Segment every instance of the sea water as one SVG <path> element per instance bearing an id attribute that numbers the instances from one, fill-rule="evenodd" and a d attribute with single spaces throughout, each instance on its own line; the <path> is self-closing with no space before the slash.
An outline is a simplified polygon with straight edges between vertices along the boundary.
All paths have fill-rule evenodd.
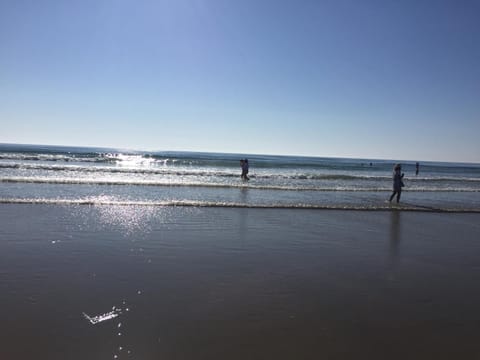
<path id="1" fill-rule="evenodd" d="M 416 161 L 334 158 L 191 152 L 152 152 L 97 148 L 0 144 L 0 203 L 57 203 L 64 204 L 180 206 L 296 208 L 318 208 L 380 210 L 396 207 L 387 201 L 392 190 L 392 168 L 397 163 L 401 162 L 405 185 L 401 201 L 401 209 L 436 211 L 480 212 L 480 164 L 420 161 L 420 172 L 416 174 Z M 248 157 L 250 169 L 248 182 L 240 178 L 240 160 Z"/>
<path id="2" fill-rule="evenodd" d="M 142 152 L 108 149 L 0 145 L 0 306 L 2 313 L 0 359 L 229 359 L 392 358 L 399 357 L 416 358 L 452 359 L 460 351 L 465 359 L 478 355 L 479 251 L 480 167 L 474 164 L 430 163 L 420 161 L 420 173 L 415 176 L 415 162 L 227 154 Z M 387 201 L 392 188 L 392 168 L 396 162 L 402 162 L 406 184 L 400 207 Z M 250 181 L 242 181 L 239 159 L 249 157 Z M 324 211 L 315 209 L 359 209 L 367 211 Z M 445 214 L 441 211 L 473 212 L 477 214 Z"/>

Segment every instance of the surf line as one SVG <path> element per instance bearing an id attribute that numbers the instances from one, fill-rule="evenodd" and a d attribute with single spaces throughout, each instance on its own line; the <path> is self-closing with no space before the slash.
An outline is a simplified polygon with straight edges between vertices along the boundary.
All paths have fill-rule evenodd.
<path id="1" fill-rule="evenodd" d="M 402 204 L 398 205 L 394 204 L 378 205 L 348 205 L 294 204 L 254 204 L 200 201 L 123 201 L 107 200 L 85 199 L 30 199 L 26 198 L 22 199 L 12 199 L 0 198 L 0 204 L 60 205 L 67 206 L 73 205 L 102 206 L 141 206 L 158 207 L 186 207 L 209 208 L 235 208 L 260 209 L 325 210 L 364 211 L 399 211 L 420 212 L 443 213 L 480 213 L 480 208 L 446 208 L 434 207 L 411 204 Z"/>

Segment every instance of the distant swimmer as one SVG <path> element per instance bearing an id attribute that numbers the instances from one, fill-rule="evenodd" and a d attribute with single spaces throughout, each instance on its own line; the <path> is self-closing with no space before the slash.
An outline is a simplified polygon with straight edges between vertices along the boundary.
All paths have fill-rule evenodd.
<path id="1" fill-rule="evenodd" d="M 416 173 L 414 174 L 418 175 L 419 173 L 419 162 L 416 162 Z"/>
<path id="2" fill-rule="evenodd" d="M 241 170 L 242 168 L 241 178 L 244 180 L 249 180 L 248 174 L 249 170 L 249 166 L 248 159 L 242 159 L 241 161 L 240 159 Z"/>
<path id="3" fill-rule="evenodd" d="M 399 203 L 402 189 L 402 187 L 404 187 L 403 179 L 404 175 L 401 171 L 401 166 L 400 164 L 396 164 L 394 168 L 393 177 L 393 192 L 389 199 L 390 203 L 396 194 L 397 195 L 396 200 L 397 203 Z"/>

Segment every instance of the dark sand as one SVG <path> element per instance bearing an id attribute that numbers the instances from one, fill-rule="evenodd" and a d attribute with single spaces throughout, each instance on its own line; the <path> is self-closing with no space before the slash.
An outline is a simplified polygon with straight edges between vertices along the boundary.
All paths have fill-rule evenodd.
<path id="1" fill-rule="evenodd" d="M 480 359 L 480 215 L 427 213 L 241 209 L 31 205 L 0 205 L 0 359 L 276 359 Z M 123 309 L 118 317 L 93 325 L 81 314 L 97 315 L 111 311 L 114 307 Z"/>

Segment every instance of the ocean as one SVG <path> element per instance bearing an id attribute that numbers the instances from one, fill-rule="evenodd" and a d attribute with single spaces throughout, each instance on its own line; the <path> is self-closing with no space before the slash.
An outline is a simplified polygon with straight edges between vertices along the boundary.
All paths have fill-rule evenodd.
<path id="1" fill-rule="evenodd" d="M 207 207 L 290 208 L 375 210 L 395 209 L 425 211 L 480 212 L 480 164 L 420 161 L 419 174 L 415 174 L 415 161 L 284 156 L 189 152 L 152 152 L 97 148 L 29 145 L 0 144 L 0 203 L 29 203 L 62 204 L 179 206 Z M 405 184 L 400 207 L 386 202 L 392 190 L 392 170 L 395 163 L 402 163 Z M 241 170 L 239 160 L 247 157 L 250 165 L 249 182 L 240 179 Z"/>
<path id="2" fill-rule="evenodd" d="M 440 163 L 420 161 L 420 173 L 415 175 L 415 161 L 171 152 L 143 152 L 109 149 L 0 144 L 0 340 L 0 359 L 82 360 L 87 359 L 241 359 L 425 359 L 480 358 L 478 335 L 480 291 L 480 242 L 480 166 L 475 164 Z M 405 189 L 399 206 L 388 202 L 392 186 L 392 168 L 397 161 L 403 164 Z M 241 158 L 248 158 L 250 164 L 249 181 L 241 180 Z"/>

